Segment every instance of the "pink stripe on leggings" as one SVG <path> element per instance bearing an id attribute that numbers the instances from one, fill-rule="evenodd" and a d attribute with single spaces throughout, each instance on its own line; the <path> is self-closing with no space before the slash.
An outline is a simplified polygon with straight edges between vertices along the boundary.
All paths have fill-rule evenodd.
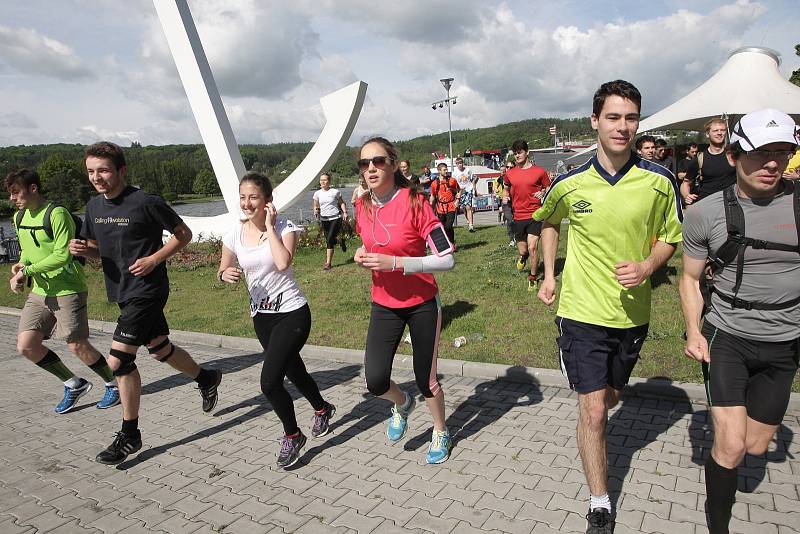
<path id="1" fill-rule="evenodd" d="M 442 310 L 438 293 L 436 297 L 437 313 L 436 333 L 432 356 L 431 366 L 431 370 L 429 378 L 429 388 L 432 394 L 435 396 L 441 391 L 441 386 L 437 378 L 437 371 L 438 349 L 440 338 L 442 322 Z"/>

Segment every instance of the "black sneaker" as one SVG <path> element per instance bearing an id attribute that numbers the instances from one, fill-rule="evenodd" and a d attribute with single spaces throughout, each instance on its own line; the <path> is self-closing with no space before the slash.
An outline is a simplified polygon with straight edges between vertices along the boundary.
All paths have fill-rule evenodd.
<path id="1" fill-rule="evenodd" d="M 285 469 L 290 467 L 296 463 L 299 459 L 300 451 L 307 441 L 306 437 L 299 430 L 296 437 L 291 437 L 284 435 L 277 461 L 277 466 Z"/>
<path id="2" fill-rule="evenodd" d="M 314 416 L 312 428 L 312 435 L 315 439 L 326 435 L 329 431 L 329 422 L 335 414 L 336 409 L 334 405 L 327 403 L 325 413 L 319 414 L 315 413 Z"/>
<path id="3" fill-rule="evenodd" d="M 610 512 L 604 508 L 599 508 L 589 512 L 586 516 L 587 522 L 587 527 L 586 534 L 613 534 L 615 525 L 615 522 Z"/>
<path id="4" fill-rule="evenodd" d="M 121 463 L 131 454 L 136 452 L 141 449 L 142 445 L 141 434 L 137 436 L 131 436 L 122 432 L 118 432 L 113 442 L 103 451 L 96 456 L 96 461 L 104 464 L 113 465 Z"/>
<path id="5" fill-rule="evenodd" d="M 217 389 L 222 379 L 222 372 L 218 370 L 211 371 L 215 374 L 215 378 L 212 384 L 207 387 L 198 386 L 202 399 L 202 408 L 203 412 L 207 413 L 214 409 L 217 403 L 218 397 Z"/>

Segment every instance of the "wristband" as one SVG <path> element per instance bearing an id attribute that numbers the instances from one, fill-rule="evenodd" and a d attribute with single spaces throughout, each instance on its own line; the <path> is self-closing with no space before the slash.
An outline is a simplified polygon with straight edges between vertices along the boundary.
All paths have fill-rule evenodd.
<path id="1" fill-rule="evenodd" d="M 218 271 L 218 279 L 220 282 L 224 282 L 223 277 L 222 279 L 223 273 L 225 271 Z"/>
<path id="2" fill-rule="evenodd" d="M 393 261 L 392 272 L 396 271 L 397 267 L 396 268 L 396 263 L 397 257 L 395 256 L 393 256 Z"/>

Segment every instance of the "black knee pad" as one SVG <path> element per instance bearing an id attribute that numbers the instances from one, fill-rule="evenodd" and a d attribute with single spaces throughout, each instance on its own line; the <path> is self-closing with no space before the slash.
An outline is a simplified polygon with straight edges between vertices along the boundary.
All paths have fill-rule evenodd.
<path id="1" fill-rule="evenodd" d="M 154 355 L 168 345 L 171 345 L 171 348 L 168 354 L 162 357 L 154 356 L 157 361 L 161 362 L 165 362 L 173 355 L 175 350 L 175 346 L 171 344 L 168 338 L 166 338 L 160 343 L 154 347 L 149 347 L 148 350 L 151 355 Z"/>
<path id="2" fill-rule="evenodd" d="M 135 362 L 135 354 L 131 354 L 124 351 L 112 348 L 110 351 L 110 355 L 115 357 L 120 360 L 121 364 L 117 369 L 113 371 L 113 376 L 125 376 L 137 369 Z"/>

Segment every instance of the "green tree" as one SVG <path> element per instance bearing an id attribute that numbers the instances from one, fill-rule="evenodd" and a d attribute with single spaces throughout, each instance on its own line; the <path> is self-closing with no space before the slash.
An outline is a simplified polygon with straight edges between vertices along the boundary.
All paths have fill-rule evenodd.
<path id="1" fill-rule="evenodd" d="M 68 160 L 60 154 L 53 154 L 40 164 L 37 170 L 40 176 L 44 195 L 51 201 L 64 206 L 71 211 L 77 210 L 87 202 L 91 195 L 89 183 L 82 171 L 82 161 Z"/>
<path id="2" fill-rule="evenodd" d="M 796 69 L 792 74 L 790 78 L 790 82 L 796 85 L 800 86 L 800 69 Z M 796 44 L 798 45 L 795 45 L 795 52 L 797 56 L 800 56 L 800 44 Z"/>
<path id="3" fill-rule="evenodd" d="M 221 194 L 218 182 L 214 173 L 211 169 L 206 168 L 202 168 L 195 176 L 193 184 L 193 192 L 197 194 L 206 195 L 217 195 Z"/>

